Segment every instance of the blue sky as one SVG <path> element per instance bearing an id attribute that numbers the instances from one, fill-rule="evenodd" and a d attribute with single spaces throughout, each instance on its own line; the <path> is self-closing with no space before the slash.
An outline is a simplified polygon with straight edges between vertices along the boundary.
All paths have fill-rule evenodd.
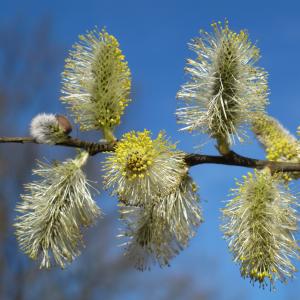
<path id="1" fill-rule="evenodd" d="M 129 63 L 132 73 L 135 98 L 128 109 L 123 125 L 118 130 L 119 134 L 132 129 L 139 130 L 146 128 L 151 130 L 155 133 L 164 128 L 174 141 L 180 141 L 179 147 L 186 151 L 193 151 L 193 147 L 204 141 L 203 137 L 179 133 L 174 116 L 176 105 L 175 95 L 181 85 L 186 79 L 183 70 L 186 58 L 193 56 L 187 47 L 187 42 L 198 34 L 200 28 L 210 30 L 211 21 L 228 19 L 233 29 L 248 29 L 252 41 L 256 41 L 262 55 L 260 63 L 269 73 L 270 101 L 268 112 L 279 119 L 292 133 L 300 123 L 299 113 L 300 85 L 300 3 L 296 1 L 224 1 L 160 1 L 156 0 L 148 1 L 137 0 L 117 1 L 78 1 L 40 1 L 11 1 L 1 0 L 0 17 L 4 23 L 22 14 L 27 22 L 34 24 L 42 16 L 50 14 L 54 25 L 53 38 L 66 47 L 65 55 L 78 36 L 96 25 L 101 29 L 104 25 L 109 32 L 116 36 Z M 175 259 L 171 267 L 166 270 L 154 269 L 153 276 L 158 272 L 179 272 L 183 269 L 190 272 L 196 278 L 198 273 L 203 274 L 201 267 L 211 261 L 213 271 L 207 274 L 207 284 L 213 286 L 217 283 L 222 293 L 222 299 L 232 299 L 239 296 L 248 299 L 296 299 L 291 296 L 295 291 L 300 292 L 300 283 L 299 278 L 287 285 L 278 284 L 278 290 L 274 293 L 258 289 L 240 277 L 238 267 L 233 264 L 219 230 L 220 216 L 219 210 L 224 204 L 229 188 L 233 186 L 234 179 L 248 170 L 241 168 L 209 165 L 193 168 L 192 174 L 199 185 L 206 220 L 188 249 Z M 52 88 L 53 100 L 53 107 L 49 108 L 58 112 L 63 109 L 58 100 L 60 95 L 60 75 L 64 62 L 62 57 Z M 255 141 L 234 147 L 238 151 L 248 156 L 263 157 L 263 153 Z M 212 143 L 208 143 L 202 151 L 206 153 L 216 153 Z M 204 262 L 200 260 L 204 257 L 208 259 Z"/>

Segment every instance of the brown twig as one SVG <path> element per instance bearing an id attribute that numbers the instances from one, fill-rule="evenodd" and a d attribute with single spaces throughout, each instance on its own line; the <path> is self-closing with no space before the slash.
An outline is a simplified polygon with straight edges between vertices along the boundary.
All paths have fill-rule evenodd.
<path id="1" fill-rule="evenodd" d="M 265 167 L 269 167 L 273 172 L 300 172 L 300 163 L 278 162 L 256 159 L 243 156 L 231 151 L 226 155 L 220 156 L 216 156 L 200 154 L 186 154 L 185 161 L 190 167 L 202 164 L 218 164 L 238 166 L 261 169 Z M 87 151 L 92 155 L 103 152 L 109 152 L 114 151 L 114 148 L 117 142 L 113 143 L 99 143 L 89 142 L 74 138 L 69 138 L 62 142 L 56 144 L 53 146 L 63 146 L 70 147 L 79 148 L 83 149 Z M 33 138 L 29 137 L 0 137 L 0 143 L 34 143 L 38 144 Z"/>
<path id="2" fill-rule="evenodd" d="M 115 143 L 98 143 L 83 141 L 79 139 L 69 137 L 69 138 L 62 142 L 57 143 L 52 146 L 63 146 L 83 149 L 89 152 L 90 155 L 94 155 L 101 152 L 109 152 L 114 151 L 114 149 Z M 34 138 L 30 137 L 0 137 L 0 143 L 32 143 L 39 144 Z"/>

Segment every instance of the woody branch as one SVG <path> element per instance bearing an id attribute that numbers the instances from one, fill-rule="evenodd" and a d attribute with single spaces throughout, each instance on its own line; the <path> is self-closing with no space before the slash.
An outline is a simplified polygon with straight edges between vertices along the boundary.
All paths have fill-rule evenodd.
<path id="1" fill-rule="evenodd" d="M 230 151 L 228 154 L 220 156 L 209 155 L 192 153 L 187 153 L 185 157 L 185 161 L 190 167 L 202 164 L 217 164 L 237 166 L 261 169 L 265 167 L 269 167 L 273 172 L 300 172 L 300 163 L 280 162 L 256 159 L 240 155 L 234 151 Z M 70 137 L 64 141 L 54 144 L 54 146 L 61 146 L 77 148 L 83 149 L 87 151 L 91 155 L 95 155 L 102 152 L 109 152 L 114 151 L 114 148 L 117 142 L 113 143 L 98 143 L 85 141 L 75 138 Z M 40 144 L 31 137 L 0 137 L 0 143 L 19 143 L 23 144 L 28 143 Z"/>

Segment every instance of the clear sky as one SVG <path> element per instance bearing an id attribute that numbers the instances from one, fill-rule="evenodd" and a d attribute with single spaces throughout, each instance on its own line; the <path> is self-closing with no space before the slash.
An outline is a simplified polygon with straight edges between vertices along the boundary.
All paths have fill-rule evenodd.
<path id="1" fill-rule="evenodd" d="M 68 1 L 43 1 L 39 0 L 13 1 L 1 0 L 0 17 L 5 23 L 19 15 L 25 16 L 24 22 L 35 23 L 40 17 L 50 14 L 54 25 L 53 38 L 66 47 L 65 55 L 78 36 L 96 25 L 101 29 L 104 25 L 107 30 L 118 38 L 132 73 L 135 98 L 128 109 L 127 116 L 119 130 L 120 134 L 132 129 L 140 130 L 146 128 L 151 130 L 155 133 L 164 128 L 174 141 L 180 141 L 179 148 L 189 151 L 204 141 L 203 137 L 179 133 L 174 114 L 176 103 L 175 96 L 180 86 L 186 79 L 183 70 L 186 58 L 193 56 L 187 47 L 187 42 L 198 34 L 200 28 L 210 30 L 211 21 L 228 19 L 232 28 L 236 30 L 246 28 L 249 32 L 251 40 L 257 43 L 262 55 L 260 63 L 269 73 L 270 101 L 268 112 L 279 119 L 292 133 L 300 123 L 299 101 L 300 97 L 299 87 L 300 83 L 300 1 L 214 1 L 190 0 L 180 1 L 172 0 L 162 1 L 154 0 L 150 1 L 136 0 L 118 1 L 108 0 L 82 1 L 78 0 Z M 232 299 L 236 297 L 251 299 L 298 299 L 291 296 L 300 292 L 300 278 L 286 285 L 278 284 L 278 290 L 274 293 L 251 286 L 250 282 L 240 277 L 238 268 L 232 261 L 225 242 L 219 230 L 220 218 L 220 209 L 224 204 L 229 188 L 233 186 L 235 177 L 239 177 L 248 171 L 242 168 L 209 165 L 193 168 L 192 174 L 200 187 L 200 193 L 206 222 L 201 228 L 188 249 L 181 253 L 172 263 L 172 267 L 166 270 L 154 269 L 153 275 L 159 272 L 179 272 L 183 269 L 189 271 L 196 279 L 204 265 L 211 263 L 213 271 L 206 274 L 208 285 L 218 285 L 221 292 L 220 299 Z M 264 157 L 256 142 L 243 144 L 234 149 L 248 156 Z M 52 109 L 58 110 L 62 109 L 58 101 L 60 93 L 60 75 L 64 62 L 62 57 L 56 79 L 56 83 L 51 89 L 55 99 Z M 206 153 L 215 153 L 213 145 L 209 143 L 201 150 Z M 203 256 L 208 259 L 203 262 Z"/>

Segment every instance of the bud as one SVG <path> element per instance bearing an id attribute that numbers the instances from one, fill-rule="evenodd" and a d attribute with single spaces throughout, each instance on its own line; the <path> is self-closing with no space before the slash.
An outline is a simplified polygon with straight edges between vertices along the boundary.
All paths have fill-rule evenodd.
<path id="1" fill-rule="evenodd" d="M 71 132 L 72 128 L 70 123 L 66 117 L 61 115 L 58 115 L 42 113 L 34 117 L 31 122 L 30 129 L 30 133 L 33 138 L 39 143 L 50 144 L 55 144 L 63 141 L 67 139 L 70 132 Z"/>
<path id="2" fill-rule="evenodd" d="M 72 126 L 70 122 L 65 116 L 61 115 L 57 115 L 55 116 L 57 120 L 61 130 L 65 133 L 68 134 L 72 131 Z"/>

